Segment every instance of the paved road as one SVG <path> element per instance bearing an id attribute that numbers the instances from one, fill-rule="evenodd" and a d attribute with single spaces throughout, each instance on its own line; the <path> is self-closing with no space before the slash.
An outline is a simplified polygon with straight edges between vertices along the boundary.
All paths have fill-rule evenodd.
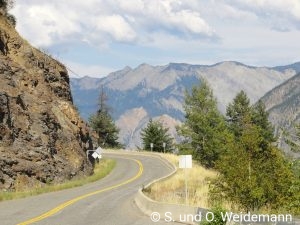
<path id="1" fill-rule="evenodd" d="M 137 207 L 134 202 L 134 197 L 138 189 L 151 181 L 170 173 L 171 169 L 167 164 L 155 158 L 134 154 L 114 154 L 110 153 L 104 155 L 104 157 L 115 158 L 117 162 L 116 168 L 106 177 L 99 181 L 84 186 L 52 193 L 49 193 L 23 199 L 0 202 L 0 225 L 30 224 L 53 225 L 155 225 L 171 224 L 163 221 L 155 223 L 151 221 L 150 217 L 143 214 Z"/>

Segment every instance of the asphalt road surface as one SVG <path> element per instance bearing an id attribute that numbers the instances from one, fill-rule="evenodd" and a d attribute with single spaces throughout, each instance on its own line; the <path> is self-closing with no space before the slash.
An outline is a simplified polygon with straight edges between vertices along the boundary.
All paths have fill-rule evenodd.
<path id="1" fill-rule="evenodd" d="M 179 224 L 174 222 L 170 223 L 164 221 L 152 222 L 150 217 L 142 213 L 137 207 L 134 202 L 134 197 L 138 189 L 153 180 L 169 174 L 172 170 L 166 163 L 154 157 L 145 156 L 137 154 L 119 154 L 107 153 L 103 156 L 109 158 L 114 158 L 117 162 L 115 169 L 107 176 L 99 181 L 75 188 L 26 198 L 8 201 L 0 202 L 0 225 L 23 225 L 30 224 L 53 225 L 146 225 Z"/>

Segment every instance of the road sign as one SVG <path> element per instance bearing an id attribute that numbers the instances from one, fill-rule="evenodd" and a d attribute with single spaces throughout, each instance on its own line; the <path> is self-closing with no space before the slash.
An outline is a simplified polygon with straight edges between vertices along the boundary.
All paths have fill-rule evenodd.
<path id="1" fill-rule="evenodd" d="M 179 168 L 192 168 L 192 155 L 180 155 L 179 162 Z"/>
<path id="2" fill-rule="evenodd" d="M 95 159 L 100 158 L 100 155 L 96 152 L 95 151 L 92 155 L 93 158 Z"/>
<path id="3" fill-rule="evenodd" d="M 101 155 L 103 150 L 101 147 L 98 147 L 95 151 L 97 154 Z"/>

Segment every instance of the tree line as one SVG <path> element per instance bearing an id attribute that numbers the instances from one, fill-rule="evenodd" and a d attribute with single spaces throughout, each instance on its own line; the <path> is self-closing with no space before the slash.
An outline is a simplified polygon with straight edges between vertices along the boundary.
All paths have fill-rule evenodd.
<path id="1" fill-rule="evenodd" d="M 244 91 L 240 91 L 226 109 L 226 115 L 222 115 L 218 109 L 217 102 L 212 90 L 206 81 L 202 81 L 199 85 L 192 87 L 191 91 L 186 91 L 184 104 L 185 120 L 183 124 L 177 127 L 177 132 L 182 138 L 180 143 L 176 145 L 174 140 L 169 133 L 169 129 L 160 122 L 150 119 L 146 127 L 142 129 L 141 134 L 142 148 L 147 151 L 164 152 L 172 152 L 176 146 L 181 154 L 192 154 L 194 159 L 207 168 L 213 169 L 218 172 L 218 177 L 211 181 L 210 190 L 211 200 L 215 205 L 225 201 L 233 204 L 239 209 L 247 212 L 265 209 L 274 211 L 283 210 L 290 213 L 300 214 L 300 163 L 288 160 L 276 146 L 277 139 L 274 135 L 274 129 L 268 119 L 268 114 L 262 101 L 252 104 Z M 115 126 L 106 103 L 107 99 L 102 88 L 98 112 L 90 118 L 90 123 L 99 136 L 98 144 L 104 144 L 108 147 L 118 147 L 122 145 L 117 141 L 119 129 Z"/>
<path id="2" fill-rule="evenodd" d="M 182 152 L 190 153 L 205 167 L 214 169 L 218 171 L 218 177 L 211 182 L 210 192 L 212 201 L 216 203 L 224 201 L 228 201 L 246 212 L 266 209 L 274 211 L 281 211 L 292 212 L 296 214 L 300 214 L 300 188 L 299 165 L 297 169 L 282 153 L 276 146 L 276 139 L 274 136 L 274 129 L 268 119 L 268 114 L 262 101 L 260 101 L 251 106 L 249 99 L 244 91 L 240 91 L 233 100 L 227 107 L 225 117 L 217 110 L 217 102 L 209 85 L 204 81 L 198 86 L 192 88 L 191 92 L 186 92 L 184 107 L 186 115 L 184 124 L 178 128 L 179 134 L 183 136 L 184 140 L 179 146 Z"/>

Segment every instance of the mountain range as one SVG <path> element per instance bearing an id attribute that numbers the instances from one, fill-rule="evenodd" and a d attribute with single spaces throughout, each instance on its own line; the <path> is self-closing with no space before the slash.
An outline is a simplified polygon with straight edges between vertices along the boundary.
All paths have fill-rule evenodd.
<path id="1" fill-rule="evenodd" d="M 300 70 L 300 62 L 290 65 L 274 67 L 260 67 L 250 66 L 237 62 L 228 61 L 210 65 L 194 65 L 179 63 L 172 63 L 162 66 L 153 66 L 146 64 L 142 64 L 135 68 L 125 67 L 124 69 L 114 72 L 103 78 L 92 78 L 88 77 L 78 78 L 71 78 L 71 88 L 74 101 L 78 108 L 82 116 L 86 119 L 97 110 L 97 104 L 100 88 L 103 87 L 109 99 L 108 103 L 113 109 L 112 115 L 120 129 L 120 141 L 125 144 L 126 148 L 131 149 L 141 146 L 140 137 L 140 130 L 145 127 L 150 118 L 161 120 L 166 126 L 170 127 L 170 131 L 176 138 L 176 133 L 175 126 L 181 123 L 184 119 L 184 112 L 183 108 L 184 96 L 185 91 L 190 89 L 193 85 L 197 85 L 204 79 L 209 83 L 218 101 L 218 106 L 221 112 L 225 113 L 226 107 L 228 104 L 241 89 L 246 92 L 252 103 L 254 103 L 266 94 L 271 95 L 271 90 L 287 81 L 296 75 Z M 266 100 L 269 109 L 271 109 L 271 104 Z"/>

